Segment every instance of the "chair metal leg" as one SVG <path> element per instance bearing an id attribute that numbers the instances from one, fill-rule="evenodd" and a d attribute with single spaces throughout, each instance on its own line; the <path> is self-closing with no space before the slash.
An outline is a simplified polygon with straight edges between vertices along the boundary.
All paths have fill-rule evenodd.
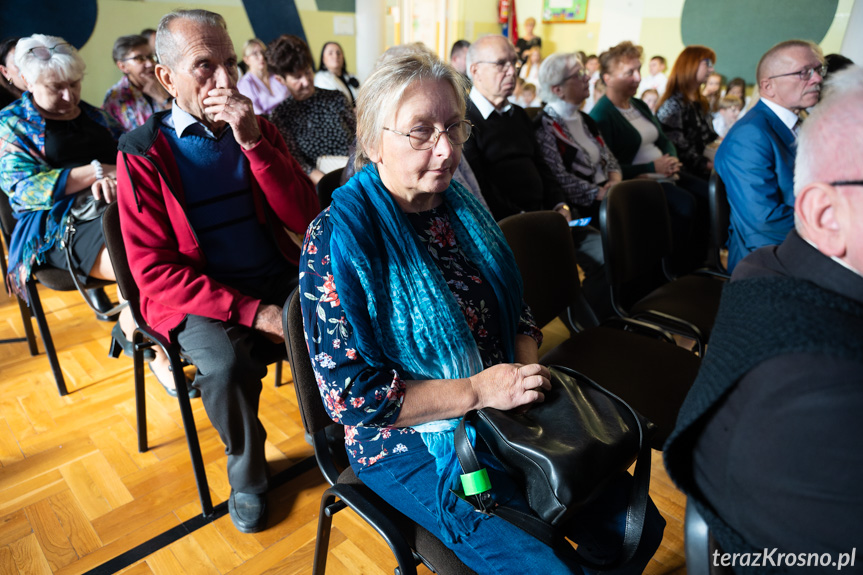
<path id="1" fill-rule="evenodd" d="M 38 355 L 38 349 L 32 323 L 32 317 L 29 309 L 22 299 L 17 298 L 23 326 L 28 344 L 30 355 L 34 356 Z"/>
<path id="2" fill-rule="evenodd" d="M 176 354 L 169 355 L 180 407 L 181 414 L 191 458 L 203 514 L 206 519 L 213 516 L 214 510 L 211 498 L 193 413 L 191 407 L 187 384 L 180 359 Z"/>
<path id="3" fill-rule="evenodd" d="M 26 287 L 31 308 L 32 314 L 36 319 L 43 341 L 48 359 L 55 379 L 59 394 L 63 396 L 68 394 L 64 378 L 59 363 L 53 342 L 35 282 L 32 279 L 26 282 Z"/>
<path id="4" fill-rule="evenodd" d="M 328 489 L 322 497 L 319 518 L 313 564 L 313 575 L 325 575 L 332 520 L 332 512 L 328 509 L 336 502 L 336 497 Z"/>
<path id="5" fill-rule="evenodd" d="M 278 387 L 282 385 L 282 373 L 284 360 L 280 360 L 276 362 L 275 369 L 275 386 Z"/>
<path id="6" fill-rule="evenodd" d="M 143 349 L 141 345 L 143 341 L 143 337 L 141 333 L 136 330 L 133 336 L 134 348 L 133 365 L 136 411 L 136 420 L 138 440 L 138 449 L 141 453 L 148 451 L 148 442 L 146 412 L 146 398 L 144 382 L 144 372 Z"/>

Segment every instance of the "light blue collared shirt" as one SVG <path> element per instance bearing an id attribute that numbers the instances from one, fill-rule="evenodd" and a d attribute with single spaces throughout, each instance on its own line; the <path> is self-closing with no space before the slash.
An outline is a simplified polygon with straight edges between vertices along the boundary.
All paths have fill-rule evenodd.
<path id="1" fill-rule="evenodd" d="M 162 122 L 167 126 L 174 129 L 181 138 L 185 135 L 187 130 L 192 130 L 188 133 L 215 139 L 219 139 L 210 129 L 189 113 L 182 109 L 175 100 L 170 113 L 163 118 Z"/>

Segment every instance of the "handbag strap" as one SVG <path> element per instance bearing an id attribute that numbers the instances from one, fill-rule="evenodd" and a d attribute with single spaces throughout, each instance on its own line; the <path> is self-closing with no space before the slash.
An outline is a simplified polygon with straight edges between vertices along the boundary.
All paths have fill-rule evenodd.
<path id="1" fill-rule="evenodd" d="M 631 561 L 637 551 L 643 532 L 649 495 L 649 485 L 651 466 L 651 455 L 649 446 L 640 417 L 628 403 L 584 375 L 569 368 L 555 366 L 555 368 L 591 385 L 623 405 L 629 410 L 639 430 L 639 450 L 630 491 L 623 541 L 618 556 L 610 561 L 596 561 L 585 556 L 583 552 L 577 551 L 580 563 L 590 568 L 605 570 L 621 566 Z M 557 545 L 565 534 L 532 514 L 497 503 L 492 499 L 490 485 L 487 490 L 473 495 L 466 495 L 462 492 L 454 492 L 457 496 L 472 504 L 477 511 L 489 515 L 495 515 L 517 526 L 529 534 L 551 546 Z M 454 445 L 458 459 L 466 475 L 483 470 L 467 435 L 465 426 L 479 416 L 475 409 L 465 414 L 454 433 Z"/>
<path id="2" fill-rule="evenodd" d="M 491 484 L 485 491 L 471 495 L 467 495 L 463 492 L 454 492 L 457 496 L 471 504 L 479 512 L 489 515 L 495 515 L 515 525 L 534 537 L 553 547 L 562 540 L 563 535 L 550 525 L 529 512 L 498 504 L 491 496 Z M 469 475 L 483 470 L 467 435 L 465 426 L 467 421 L 477 417 L 476 409 L 465 414 L 454 433 L 454 444 L 456 453 L 465 475 Z"/>
<path id="3" fill-rule="evenodd" d="M 128 306 L 128 302 L 122 302 L 105 312 L 98 310 L 90 301 L 85 292 L 84 288 L 79 281 L 75 272 L 71 254 L 71 241 L 76 231 L 71 216 L 67 221 L 63 237 L 61 242 L 61 246 L 66 255 L 67 265 L 74 284 L 77 289 L 86 303 L 96 314 L 111 317 L 120 313 L 124 308 Z"/>

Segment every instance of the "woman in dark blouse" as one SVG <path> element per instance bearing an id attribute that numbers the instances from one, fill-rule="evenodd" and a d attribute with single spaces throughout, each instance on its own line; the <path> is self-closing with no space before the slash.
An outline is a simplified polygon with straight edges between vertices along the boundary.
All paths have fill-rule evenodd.
<path id="1" fill-rule="evenodd" d="M 356 130 L 356 119 L 351 105 L 341 92 L 316 88 L 314 84 L 313 59 L 307 44 L 296 36 L 283 35 L 270 43 L 267 52 L 268 67 L 288 89 L 291 95 L 275 108 L 271 114 L 271 119 L 282 135 L 292 156 L 296 159 L 315 184 L 326 174 L 321 169 L 320 159 L 327 156 L 344 157 L 343 163 L 339 167 L 343 167 L 350 153 L 349 148 L 354 141 Z"/>
<path id="2" fill-rule="evenodd" d="M 684 170 L 697 177 L 708 180 L 713 164 L 704 154 L 707 145 L 715 141 L 718 137 L 714 130 L 707 100 L 701 93 L 701 85 L 705 82 L 712 71 L 716 56 L 714 51 L 709 48 L 698 45 L 686 47 L 678 57 L 670 73 L 666 89 L 660 101 L 657 116 L 665 133 L 675 146 Z"/>

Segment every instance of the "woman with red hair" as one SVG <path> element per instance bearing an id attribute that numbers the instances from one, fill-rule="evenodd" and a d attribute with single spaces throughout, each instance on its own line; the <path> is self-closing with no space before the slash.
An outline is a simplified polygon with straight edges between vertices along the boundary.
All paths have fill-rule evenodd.
<path id="1" fill-rule="evenodd" d="M 668 79 L 666 90 L 659 104 L 657 116 L 667 137 L 674 143 L 685 171 L 704 180 L 708 179 L 713 166 L 711 161 L 704 155 L 705 148 L 719 137 L 713 129 L 707 99 L 701 94 L 701 86 L 707 79 L 713 70 L 716 54 L 711 48 L 695 45 L 684 49 L 675 62 Z"/>

